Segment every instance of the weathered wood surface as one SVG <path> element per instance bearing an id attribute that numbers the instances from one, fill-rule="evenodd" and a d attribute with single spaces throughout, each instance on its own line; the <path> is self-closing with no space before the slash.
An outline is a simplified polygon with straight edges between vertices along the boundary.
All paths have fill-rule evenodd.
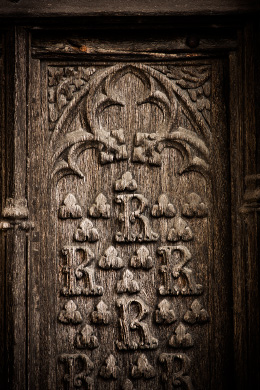
<path id="1" fill-rule="evenodd" d="M 254 66 L 252 48 L 249 44 L 244 54 L 241 42 L 233 39 L 202 41 L 191 51 L 183 37 L 165 41 L 128 39 L 105 41 L 103 37 L 96 40 L 75 34 L 71 41 L 43 32 L 33 32 L 30 40 L 24 28 L 15 28 L 5 43 L 5 50 L 11 48 L 3 63 L 3 74 L 10 70 L 2 89 L 12 86 L 3 102 L 9 108 L 2 111 L 3 142 L 2 155 L 4 192 L 2 206 L 1 276 L 4 282 L 2 291 L 7 300 L 2 321 L 6 343 L 0 353 L 8 357 L 3 368 L 4 388 L 17 389 L 162 389 L 171 388 L 190 389 L 244 389 L 257 384 L 258 338 L 258 314 L 256 217 L 259 175 L 255 173 L 254 154 L 257 142 L 249 133 L 255 127 L 253 85 Z M 90 46 L 93 52 L 88 53 L 78 49 Z M 249 42 L 252 36 L 249 30 L 244 37 Z M 174 51 L 182 51 L 181 57 L 174 57 Z M 234 347 L 236 371 L 233 370 Z M 150 57 L 138 56 L 141 52 Z"/>
<path id="2" fill-rule="evenodd" d="M 107 389 L 134 388 L 140 389 L 172 387 L 175 380 L 180 380 L 182 387 L 195 388 L 229 388 L 228 372 L 232 348 L 231 273 L 228 210 L 228 150 L 225 107 L 223 95 L 223 63 L 214 59 L 176 63 L 107 63 L 102 61 L 79 65 L 32 62 L 31 97 L 31 124 L 34 129 L 29 138 L 29 204 L 39 241 L 40 255 L 31 259 L 31 287 L 34 292 L 30 297 L 31 348 L 35 353 L 30 366 L 29 383 L 40 389 L 54 383 L 72 389 L 77 378 L 84 378 L 86 388 Z M 219 355 L 218 349 L 225 351 L 225 355 Z"/>
<path id="3" fill-rule="evenodd" d="M 6 17 L 15 16 L 23 17 L 50 16 L 79 16 L 103 14 L 122 15 L 130 14 L 139 15 L 157 15 L 170 14 L 174 15 L 213 14 L 218 14 L 251 12 L 257 9 L 259 5 L 257 0 L 212 0 L 208 1 L 198 0 L 194 1 L 188 0 L 183 1 L 179 0 L 174 1 L 168 0 L 161 0 L 160 2 L 153 0 L 148 2 L 144 0 L 132 0 L 131 2 L 115 0 L 114 1 L 102 0 L 90 1 L 78 0 L 72 3 L 68 0 L 59 1 L 57 0 L 51 0 L 46 3 L 40 3 L 35 0 L 1 0 L 0 5 L 1 15 Z"/>

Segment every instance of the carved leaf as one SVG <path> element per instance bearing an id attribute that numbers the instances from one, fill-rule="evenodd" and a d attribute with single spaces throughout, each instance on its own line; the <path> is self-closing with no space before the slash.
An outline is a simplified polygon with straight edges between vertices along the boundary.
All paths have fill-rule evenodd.
<path id="1" fill-rule="evenodd" d="M 98 341 L 97 337 L 94 335 L 93 328 L 89 325 L 85 325 L 85 327 L 76 335 L 76 339 L 75 342 L 76 348 L 80 348 L 84 349 L 87 348 L 92 349 L 97 348 L 99 344 Z"/>
<path id="2" fill-rule="evenodd" d="M 135 256 L 132 257 L 130 263 L 131 267 L 136 268 L 150 269 L 153 267 L 154 263 L 154 262 L 151 256 L 149 256 L 149 251 L 145 246 L 141 246 L 137 251 Z"/>
<path id="3" fill-rule="evenodd" d="M 90 216 L 94 218 L 110 218 L 110 205 L 107 204 L 107 200 L 105 196 L 101 193 L 97 196 L 97 197 L 94 203 L 90 208 L 89 213 Z"/>
<path id="4" fill-rule="evenodd" d="M 105 324 L 105 325 L 109 324 L 110 321 L 112 316 L 111 317 L 111 313 L 107 310 L 108 308 L 108 306 L 101 300 L 98 304 L 95 311 L 92 312 L 91 317 L 92 322 L 96 324 Z"/>
<path id="5" fill-rule="evenodd" d="M 128 171 L 122 175 L 122 178 L 116 181 L 115 184 L 115 191 L 120 191 L 118 192 L 127 191 L 134 191 L 137 189 L 137 185 L 136 181 L 132 178 L 132 176 L 131 172 Z"/>
<path id="6" fill-rule="evenodd" d="M 74 218 L 74 219 L 81 218 L 82 216 L 82 211 L 81 207 L 77 204 L 77 201 L 74 195 L 69 193 L 65 198 L 60 207 L 58 213 L 59 218 L 63 219 Z"/>
<path id="7" fill-rule="evenodd" d="M 120 371 L 119 367 L 116 365 L 116 361 L 115 357 L 111 354 L 105 361 L 105 362 L 101 368 L 100 371 L 100 376 L 106 379 L 118 379 L 118 378 Z"/>
<path id="8" fill-rule="evenodd" d="M 105 254 L 100 258 L 99 263 L 98 262 L 100 268 L 107 269 L 114 269 L 116 270 L 121 268 L 124 266 L 123 261 L 120 257 L 117 256 L 118 254 L 117 250 L 112 246 L 110 246 L 105 252 Z"/>
<path id="9" fill-rule="evenodd" d="M 159 196 L 157 205 L 153 205 L 151 214 L 155 217 L 162 217 L 164 216 L 170 218 L 175 216 L 176 215 L 176 211 L 175 207 L 171 204 L 169 202 L 168 198 L 166 194 L 163 194 Z"/>
<path id="10" fill-rule="evenodd" d="M 138 283 L 134 280 L 134 276 L 132 272 L 128 270 L 124 271 L 122 280 L 121 280 L 117 282 L 117 292 L 120 293 L 124 293 L 129 292 L 127 293 L 133 294 L 140 291 L 140 288 Z"/>
<path id="11" fill-rule="evenodd" d="M 173 227 L 169 230 L 167 238 L 167 240 L 172 242 L 176 242 L 180 240 L 185 241 L 189 241 L 193 239 L 193 234 L 190 228 L 186 222 L 186 221 L 179 217 L 178 217 L 174 223 Z"/>
<path id="12" fill-rule="evenodd" d="M 184 316 L 184 320 L 188 323 L 193 324 L 200 323 L 204 323 L 209 321 L 209 316 L 207 312 L 202 306 L 199 302 L 198 300 L 194 300 L 192 304 L 191 303 L 191 308 L 186 312 Z"/>
<path id="13" fill-rule="evenodd" d="M 77 307 L 75 303 L 71 300 L 65 304 L 63 311 L 62 309 L 60 313 L 59 312 L 58 320 L 63 323 L 66 324 L 78 324 L 82 322 L 83 320 L 81 315 L 79 311 L 77 311 Z"/>
<path id="14" fill-rule="evenodd" d="M 85 241 L 94 242 L 99 240 L 99 235 L 97 229 L 94 228 L 92 222 L 88 219 L 86 218 L 80 223 L 79 227 L 76 231 L 74 235 L 74 238 L 76 241 L 83 242 Z"/>
<path id="15" fill-rule="evenodd" d="M 187 333 L 185 326 L 181 323 L 180 323 L 175 330 L 174 333 L 169 340 L 169 345 L 175 348 L 188 348 L 193 346 L 193 342 L 191 334 Z"/>
<path id="16" fill-rule="evenodd" d="M 200 197 L 200 196 L 195 193 L 190 193 L 187 197 L 186 202 L 183 206 L 182 211 L 182 215 L 191 218 L 203 218 L 207 216 L 208 214 L 208 210 L 206 205 L 202 201 Z"/>
<path id="17" fill-rule="evenodd" d="M 146 356 L 143 354 L 139 356 L 137 360 L 137 364 L 132 366 L 131 372 L 131 376 L 136 379 L 142 378 L 146 379 L 150 379 L 154 377 L 155 377 L 156 373 L 155 369 L 149 363 Z"/>
<path id="18" fill-rule="evenodd" d="M 155 319 L 156 323 L 163 324 L 161 323 L 170 324 L 176 321 L 177 319 L 174 310 L 172 309 L 172 305 L 169 303 L 167 299 L 163 299 L 158 305 L 159 310 L 156 310 L 155 315 Z"/>

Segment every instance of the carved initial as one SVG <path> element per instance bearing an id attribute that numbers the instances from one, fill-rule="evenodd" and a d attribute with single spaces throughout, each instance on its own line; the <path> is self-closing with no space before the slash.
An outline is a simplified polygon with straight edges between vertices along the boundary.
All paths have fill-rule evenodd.
<path id="1" fill-rule="evenodd" d="M 160 271 L 162 275 L 163 283 L 159 288 L 159 293 L 162 295 L 197 295 L 202 293 L 203 289 L 202 285 L 196 283 L 194 279 L 192 270 L 186 267 L 185 266 L 191 258 L 191 255 L 189 251 L 185 246 L 179 245 L 173 246 L 166 246 L 158 248 L 158 253 L 162 255 L 162 264 L 160 267 Z"/>
<path id="2" fill-rule="evenodd" d="M 165 369 L 165 371 L 162 375 L 162 380 L 165 384 L 167 389 L 179 388 L 183 390 L 194 390 L 189 374 L 190 368 L 190 359 L 184 354 L 172 354 L 162 353 L 159 357 L 159 361 Z"/>
<path id="3" fill-rule="evenodd" d="M 65 365 L 66 374 L 64 376 L 64 381 L 66 384 L 66 390 L 72 390 L 80 388 L 83 386 L 88 390 L 94 390 L 94 383 L 93 379 L 89 376 L 93 370 L 94 366 L 93 362 L 89 359 L 87 355 L 83 354 L 64 354 L 60 356 L 60 362 Z"/>
<path id="4" fill-rule="evenodd" d="M 147 217 L 143 215 L 143 213 L 148 203 L 147 199 L 141 194 L 121 194 L 116 196 L 116 202 L 121 204 L 122 211 L 119 215 L 119 221 L 121 222 L 122 230 L 116 233 L 115 239 L 119 242 L 132 242 L 137 241 L 141 242 L 158 241 L 159 235 L 151 230 L 150 223 Z M 137 218 L 140 222 L 140 229 L 139 233 L 134 232 L 132 228 L 132 224 L 135 224 Z M 139 203 L 140 207 L 134 211 L 132 211 L 132 202 L 135 198 Z"/>
<path id="5" fill-rule="evenodd" d="M 150 349 L 154 349 L 158 347 L 158 340 L 152 336 L 148 324 L 142 320 L 149 314 L 149 308 L 139 297 L 127 299 L 128 298 L 124 297 L 117 300 L 117 305 L 120 311 L 120 317 L 119 321 L 120 329 L 120 336 L 121 340 L 117 342 L 118 349 L 123 350 Z M 138 309 L 137 315 L 134 318 L 131 312 L 131 305 L 136 305 Z M 132 331 L 138 331 L 139 336 L 139 340 L 134 340 L 133 338 Z"/>
<path id="6" fill-rule="evenodd" d="M 62 253 L 65 257 L 65 264 L 62 268 L 62 271 L 65 276 L 64 281 L 65 286 L 62 288 L 61 293 L 66 296 L 87 295 L 103 295 L 103 287 L 96 285 L 94 275 L 94 270 L 93 266 L 89 266 L 93 259 L 94 259 L 94 255 L 88 247 L 68 246 L 63 248 Z M 83 257 L 83 261 L 79 266 L 77 263 L 78 253 L 81 253 Z"/>

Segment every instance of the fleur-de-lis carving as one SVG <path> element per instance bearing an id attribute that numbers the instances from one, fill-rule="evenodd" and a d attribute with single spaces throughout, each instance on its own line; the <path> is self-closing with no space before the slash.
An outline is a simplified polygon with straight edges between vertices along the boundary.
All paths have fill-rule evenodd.
<path id="1" fill-rule="evenodd" d="M 97 337 L 94 334 L 93 328 L 89 325 L 85 325 L 79 332 L 76 336 L 75 344 L 76 348 L 84 349 L 87 348 L 92 349 L 97 348 L 99 344 L 98 341 Z"/>
<path id="2" fill-rule="evenodd" d="M 193 342 L 191 334 L 189 334 L 186 330 L 185 326 L 181 323 L 180 323 L 175 330 L 173 335 L 171 336 L 169 340 L 169 344 L 171 347 L 178 348 L 188 348 L 193 346 Z"/>
<path id="3" fill-rule="evenodd" d="M 92 322 L 96 324 L 102 324 L 106 325 L 109 324 L 110 321 L 112 316 L 111 315 L 110 311 L 106 310 L 108 309 L 108 306 L 101 300 L 97 305 L 96 310 L 92 312 L 91 317 Z"/>
<path id="4" fill-rule="evenodd" d="M 104 378 L 107 379 L 118 379 L 120 371 L 120 369 L 116 364 L 116 360 L 112 353 L 110 354 L 104 363 L 100 370 L 99 375 Z"/>
<path id="5" fill-rule="evenodd" d="M 158 305 L 159 310 L 156 310 L 155 313 L 155 319 L 156 323 L 161 324 L 165 323 L 166 324 L 170 324 L 176 321 L 177 319 L 174 310 L 172 309 L 172 305 L 169 303 L 167 299 L 163 299 Z"/>

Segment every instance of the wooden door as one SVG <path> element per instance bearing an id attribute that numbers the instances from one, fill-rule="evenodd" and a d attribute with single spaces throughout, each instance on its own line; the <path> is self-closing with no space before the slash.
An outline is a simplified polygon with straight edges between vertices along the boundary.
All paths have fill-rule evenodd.
<path id="1" fill-rule="evenodd" d="M 230 138 L 234 137 L 235 118 L 231 119 L 229 94 L 236 104 L 236 88 L 230 90 L 230 81 L 236 68 L 236 38 L 231 34 L 221 40 L 217 35 L 207 35 L 199 48 L 196 36 L 188 39 L 179 31 L 148 32 L 140 33 L 122 30 L 122 35 L 108 30 L 103 33 L 90 31 L 73 34 L 32 31 L 21 36 L 21 47 L 28 52 L 27 73 L 27 116 L 24 120 L 29 131 L 23 147 L 28 151 L 20 158 L 26 169 L 22 174 L 22 196 L 15 199 L 8 197 L 2 216 L 20 220 L 14 233 L 5 225 L 4 245 L 7 256 L 18 239 L 20 251 L 28 256 L 26 272 L 19 283 L 26 279 L 26 287 L 16 290 L 17 301 L 24 290 L 27 302 L 25 339 L 27 347 L 20 361 L 26 360 L 26 386 L 17 388 L 61 390 L 90 390 L 231 389 L 234 382 L 234 330 L 233 317 L 232 262 L 231 197 L 230 173 L 233 169 L 230 156 Z M 18 268 L 19 262 L 13 272 L 23 274 Z M 18 173 L 20 164 L 14 163 Z"/>

